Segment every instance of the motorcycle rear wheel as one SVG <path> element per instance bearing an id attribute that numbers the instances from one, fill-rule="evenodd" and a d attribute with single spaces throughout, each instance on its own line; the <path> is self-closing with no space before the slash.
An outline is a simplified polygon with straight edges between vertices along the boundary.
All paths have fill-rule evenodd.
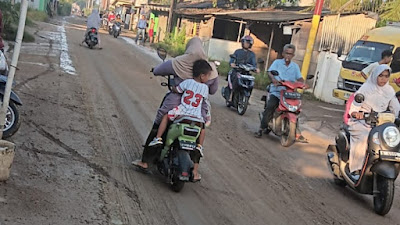
<path id="1" fill-rule="evenodd" d="M 237 111 L 239 115 L 244 115 L 247 109 L 248 105 L 249 97 L 248 97 L 244 95 L 242 94 L 244 93 L 239 93 L 238 96 L 237 107 Z"/>
<path id="2" fill-rule="evenodd" d="M 175 192 L 179 192 L 183 189 L 185 182 L 180 180 L 179 178 L 180 177 L 176 175 L 178 174 L 174 174 L 172 178 L 171 184 L 170 185 L 171 189 Z"/>
<path id="3" fill-rule="evenodd" d="M 296 129 L 296 123 L 290 122 L 288 118 L 285 118 L 282 122 L 282 130 L 281 141 L 281 145 L 284 147 L 288 147 L 292 145 L 295 141 Z"/>
<path id="4" fill-rule="evenodd" d="M 382 215 L 382 216 L 387 214 L 390 210 L 393 202 L 394 194 L 394 181 L 393 179 L 389 179 L 379 175 L 376 175 L 377 188 L 379 192 L 374 195 L 374 210 L 377 214 Z"/>

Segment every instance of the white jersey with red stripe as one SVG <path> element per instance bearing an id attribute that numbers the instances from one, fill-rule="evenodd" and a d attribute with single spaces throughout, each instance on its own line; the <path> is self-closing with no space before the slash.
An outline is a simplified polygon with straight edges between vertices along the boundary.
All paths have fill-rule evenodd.
<path id="1" fill-rule="evenodd" d="M 193 79 L 186 79 L 177 86 L 176 88 L 179 93 L 183 93 L 181 100 L 181 103 L 175 111 L 174 114 L 178 114 L 175 116 L 188 116 L 197 118 L 203 120 L 201 112 L 202 104 L 204 100 L 208 98 L 209 89 L 207 85 L 203 83 L 198 82 Z"/>

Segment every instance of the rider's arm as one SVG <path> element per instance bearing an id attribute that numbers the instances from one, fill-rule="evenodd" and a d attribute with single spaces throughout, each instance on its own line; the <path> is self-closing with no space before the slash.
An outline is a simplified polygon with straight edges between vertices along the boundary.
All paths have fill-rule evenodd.
<path id="1" fill-rule="evenodd" d="M 399 101 L 396 96 L 394 96 L 389 103 L 389 110 L 393 113 L 394 113 L 396 117 L 399 117 L 400 108 L 400 104 Z"/>
<path id="2" fill-rule="evenodd" d="M 215 78 L 211 80 L 207 81 L 208 87 L 209 85 L 209 93 L 210 95 L 214 95 L 218 90 L 218 85 L 219 81 L 218 77 L 216 78 Z"/>
<path id="3" fill-rule="evenodd" d="M 229 63 L 231 67 L 232 67 L 236 66 L 234 65 L 235 63 L 235 59 L 231 58 L 230 59 Z M 239 54 L 238 53 L 239 50 L 237 50 L 232 54 L 236 56 L 236 60 L 237 59 Z"/>
<path id="4" fill-rule="evenodd" d="M 252 52 L 252 54 L 250 58 L 250 62 L 249 62 L 252 66 L 257 67 L 256 56 L 254 52 Z"/>
<path id="5" fill-rule="evenodd" d="M 278 85 L 279 81 L 276 79 L 275 78 L 270 71 L 274 71 L 274 70 L 278 71 L 278 62 L 276 59 L 271 65 L 268 70 L 268 75 L 272 83 L 276 86 Z"/>

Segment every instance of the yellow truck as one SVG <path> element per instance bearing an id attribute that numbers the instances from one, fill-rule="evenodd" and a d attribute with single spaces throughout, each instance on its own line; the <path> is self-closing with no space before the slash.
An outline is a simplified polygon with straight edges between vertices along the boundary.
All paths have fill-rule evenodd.
<path id="1" fill-rule="evenodd" d="M 361 71 L 370 64 L 375 62 L 380 61 L 382 52 L 385 50 L 392 50 L 393 54 L 393 59 L 391 64 L 392 72 L 390 83 L 394 88 L 397 93 L 400 89 L 394 82 L 395 79 L 400 77 L 400 23 L 392 23 L 385 27 L 377 28 L 370 31 L 361 37 L 361 39 L 356 42 L 350 51 L 345 60 L 343 60 L 337 84 L 337 88 L 333 90 L 333 97 L 345 100 L 349 98 L 351 94 L 358 90 L 365 81 L 361 74 Z M 340 58 L 341 52 L 339 49 L 338 55 Z"/>

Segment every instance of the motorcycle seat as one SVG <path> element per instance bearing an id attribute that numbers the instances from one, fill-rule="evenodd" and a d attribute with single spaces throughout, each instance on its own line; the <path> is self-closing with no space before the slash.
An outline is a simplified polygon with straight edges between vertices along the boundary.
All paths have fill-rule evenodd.
<path id="1" fill-rule="evenodd" d="M 177 123 L 191 124 L 195 124 L 194 125 L 202 127 L 203 122 L 204 123 L 201 119 L 193 117 L 185 116 L 178 118 L 172 123 L 178 124 Z"/>

